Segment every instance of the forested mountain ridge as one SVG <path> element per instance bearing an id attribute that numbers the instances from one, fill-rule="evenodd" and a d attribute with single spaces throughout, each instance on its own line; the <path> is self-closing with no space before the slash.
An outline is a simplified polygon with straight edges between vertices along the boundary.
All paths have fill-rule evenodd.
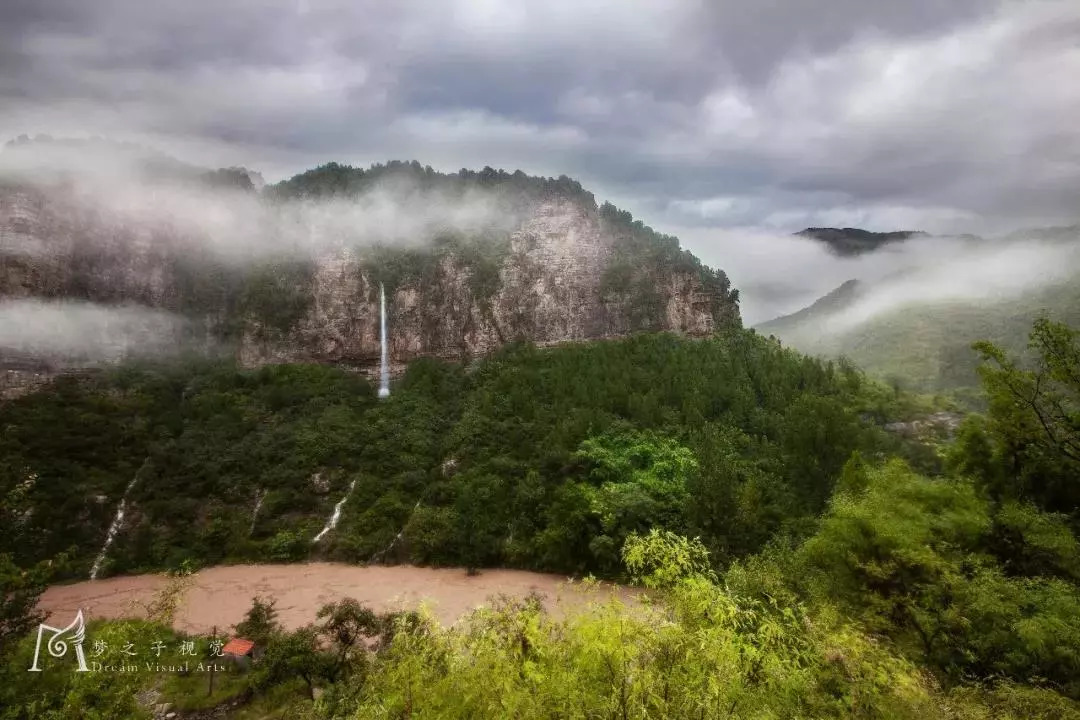
<path id="1" fill-rule="evenodd" d="M 668 330 L 699 337 L 739 324 L 738 295 L 722 271 L 708 268 L 670 236 L 655 231 L 609 203 L 601 204 L 570 178 L 540 178 L 490 169 L 443 174 L 416 163 L 393 162 L 364 169 L 330 163 L 256 192 L 250 172 L 239 168 L 200 172 L 155 160 L 151 176 L 139 165 L 138 183 L 131 182 L 128 159 L 122 171 L 100 168 L 107 153 L 95 144 L 93 156 L 72 174 L 55 160 L 46 173 L 36 172 L 32 143 L 0 154 L 0 301 L 88 303 L 107 309 L 133 306 L 168 313 L 170 323 L 156 322 L 127 347 L 159 343 L 222 348 L 248 366 L 277 362 L 319 362 L 369 370 L 378 359 L 379 285 L 385 285 L 388 300 L 390 360 L 396 371 L 415 357 L 467 358 L 483 355 L 508 342 L 524 340 L 541 344 L 621 336 L 632 332 Z M 10 347 L 0 353 L 49 361 L 60 367 L 83 364 L 77 353 Z M 125 185 L 112 193 L 99 192 L 84 176 Z M 60 144 L 61 161 L 71 148 Z"/>
<path id="2" fill-rule="evenodd" d="M 798 236 L 813 238 L 826 244 L 831 251 L 840 256 L 852 256 L 874 251 L 888 244 L 899 242 L 918 237 L 926 237 L 927 233 L 920 231 L 907 231 L 875 232 L 857 228 L 837 228 L 811 227 L 795 233 Z"/>
<path id="3" fill-rule="evenodd" d="M 874 303 L 874 293 L 880 289 L 873 283 L 850 280 L 799 311 L 754 326 L 759 332 L 779 338 L 784 344 L 812 355 L 834 358 L 844 356 L 874 376 L 922 392 L 972 391 L 977 385 L 977 356 L 969 350 L 973 341 L 988 339 L 1015 353 L 1024 353 L 1029 329 L 1036 318 L 1045 317 L 1080 326 L 1080 275 L 1071 282 L 1036 285 L 1016 297 L 988 300 L 964 299 L 915 301 L 877 313 L 867 312 L 864 320 L 852 321 L 861 311 L 860 302 Z"/>

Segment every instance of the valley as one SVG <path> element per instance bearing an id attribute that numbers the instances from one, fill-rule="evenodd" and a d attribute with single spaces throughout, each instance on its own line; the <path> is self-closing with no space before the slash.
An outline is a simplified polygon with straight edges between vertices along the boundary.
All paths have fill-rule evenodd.
<path id="1" fill-rule="evenodd" d="M 438 717 L 607 717 L 621 702 L 629 718 L 691 717 L 728 706 L 730 717 L 848 717 L 855 701 L 873 717 L 1054 719 L 1078 714 L 1080 548 L 1075 535 L 1078 343 L 1072 245 L 1055 238 L 990 247 L 928 235 L 814 228 L 818 255 L 880 271 L 844 284 L 804 310 L 748 329 L 727 275 L 572 181 L 491 170 L 442 174 L 409 162 L 357 168 L 330 163 L 257 191 L 247 172 L 183 173 L 157 189 L 167 212 L 198 196 L 222 213 L 156 224 L 137 192 L 130 206 L 97 213 L 84 196 L 65 197 L 56 186 L 0 190 L 0 429 L 0 706 L 33 708 L 11 720 L 66 719 L 90 704 L 108 709 L 101 717 L 410 717 L 414 706 Z M 91 645 L 98 668 L 136 668 L 129 673 L 69 672 L 74 658 L 51 654 L 39 675 L 35 628 Z M 234 636 L 256 643 L 258 656 L 207 672 L 187 663 L 193 643 Z M 133 637 L 160 641 L 153 662 L 125 665 Z M 398 212 L 409 243 L 363 219 Z M 1014 270 L 1022 257 L 1048 272 L 1038 285 Z M 86 625 L 71 636 L 62 624 L 81 609 Z M 259 244 L 238 219 L 269 233 Z M 210 200 L 200 183 L 227 181 Z"/>
<path id="2" fill-rule="evenodd" d="M 1080 83 L 1080 1 L 915 0 L 911 2 L 686 0 L 140 1 L 8 0 L 0 21 L 0 720 L 1080 720 Z"/>

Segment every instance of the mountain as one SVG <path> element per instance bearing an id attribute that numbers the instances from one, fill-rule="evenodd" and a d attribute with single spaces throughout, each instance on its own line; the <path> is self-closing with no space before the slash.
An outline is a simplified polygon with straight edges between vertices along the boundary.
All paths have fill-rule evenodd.
<path id="1" fill-rule="evenodd" d="M 775 336 L 790 346 L 808 354 L 825 357 L 844 356 L 869 373 L 918 391 L 943 391 L 973 388 L 979 383 L 975 372 L 979 359 L 970 346 L 977 340 L 990 340 L 1014 354 L 1024 354 L 1033 320 L 1043 316 L 1073 325 L 1080 324 L 1080 272 L 1071 281 L 1032 286 L 1018 296 L 995 299 L 932 299 L 880 306 L 880 311 L 875 309 L 880 297 L 889 295 L 889 280 L 875 285 L 851 279 L 800 311 L 754 326 L 760 334 Z"/>
<path id="2" fill-rule="evenodd" d="M 764 334 L 778 334 L 798 331 L 807 331 L 816 323 L 826 321 L 832 313 L 847 308 L 859 295 L 863 287 L 857 279 L 850 279 L 801 310 L 757 325 L 755 329 Z"/>
<path id="3" fill-rule="evenodd" d="M 919 231 L 874 232 L 856 228 L 807 228 L 794 235 L 811 238 L 824 242 L 833 253 L 842 256 L 852 256 L 874 251 L 887 244 L 904 241 L 914 237 L 925 237 L 927 233 Z"/>
<path id="4" fill-rule="evenodd" d="M 261 178 L 241 167 L 214 171 L 142 154 L 142 149 L 96 142 L 68 145 L 48 140 L 45 170 L 33 163 L 40 144 L 28 140 L 0 154 L 0 332 L 0 364 L 11 358 L 0 389 L 10 393 L 49 374 L 27 370 L 30 360 L 55 368 L 93 364 L 77 338 L 85 323 L 63 334 L 70 346 L 34 335 L 23 318 L 39 317 L 38 327 L 71 321 L 73 306 L 109 315 L 98 324 L 110 331 L 136 327 L 102 353 L 110 360 L 168 347 L 225 352 L 248 366 L 287 362 L 329 363 L 371 372 L 379 360 L 379 284 L 387 294 L 390 361 L 396 372 L 414 357 L 468 359 L 521 339 L 544 344 L 624 336 L 635 331 L 666 330 L 697 337 L 740 324 L 737 294 L 722 271 L 708 268 L 670 236 L 661 234 L 608 203 L 598 206 L 593 196 L 570 178 L 540 178 L 490 169 L 443 174 L 416 163 L 393 162 L 364 169 L 330 163 L 258 191 Z M 116 323 L 114 313 L 153 312 L 146 322 Z"/>

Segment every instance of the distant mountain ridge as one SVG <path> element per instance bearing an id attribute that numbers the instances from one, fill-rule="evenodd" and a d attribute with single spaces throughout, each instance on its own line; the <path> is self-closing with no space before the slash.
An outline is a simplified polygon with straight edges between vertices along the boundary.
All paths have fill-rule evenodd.
<path id="1" fill-rule="evenodd" d="M 250 192 L 261 190 L 266 184 L 261 174 L 243 167 L 234 167 L 211 169 L 181 161 L 156 149 L 130 142 L 117 141 L 100 137 L 78 138 L 57 138 L 47 135 L 28 136 L 22 135 L 0 145 L 0 169 L 6 177 L 0 177 L 0 181 L 39 182 L 46 181 L 63 182 L 70 172 L 73 163 L 81 165 L 83 170 L 107 172 L 106 168 L 118 167 L 151 183 L 197 183 L 213 188 L 232 188 Z"/>
<path id="2" fill-rule="evenodd" d="M 979 358 L 970 346 L 977 340 L 988 339 L 1022 357 L 1026 351 L 1027 338 L 1034 320 L 1043 316 L 1072 325 L 1080 325 L 1080 278 L 1079 274 L 1074 282 L 1033 287 L 1021 296 L 1001 301 L 956 300 L 909 304 L 869 317 L 866 321 L 848 325 L 841 321 L 846 314 L 857 311 L 861 301 L 869 299 L 878 288 L 863 281 L 849 280 L 802 309 L 754 326 L 754 331 L 779 338 L 784 344 L 811 355 L 823 357 L 846 357 L 871 374 L 895 382 L 908 389 L 935 392 L 971 388 L 977 385 L 976 368 Z"/>
<path id="3" fill-rule="evenodd" d="M 927 237 L 928 233 L 921 231 L 907 231 L 875 232 L 857 228 L 810 227 L 796 233 L 796 236 L 807 237 L 815 239 L 825 243 L 831 251 L 841 256 L 853 256 L 876 250 L 887 244 L 906 240 L 916 237 Z"/>
<path id="4" fill-rule="evenodd" d="M 778 317 L 755 326 L 758 331 L 767 334 L 773 331 L 781 332 L 793 327 L 800 326 L 817 318 L 823 318 L 834 312 L 841 310 L 849 306 L 861 293 L 865 285 L 856 279 L 850 279 L 823 296 L 815 300 L 812 304 L 792 313 Z"/>

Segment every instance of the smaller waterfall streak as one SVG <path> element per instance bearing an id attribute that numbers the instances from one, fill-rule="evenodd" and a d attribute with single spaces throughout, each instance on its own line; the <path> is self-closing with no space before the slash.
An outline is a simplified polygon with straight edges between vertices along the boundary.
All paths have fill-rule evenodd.
<path id="1" fill-rule="evenodd" d="M 373 555 L 369 562 L 373 562 L 382 561 L 402 538 L 406 527 L 404 525 L 385 549 Z M 420 505 L 420 501 L 418 500 L 415 505 L 412 512 L 415 513 L 418 509 Z"/>
<path id="2" fill-rule="evenodd" d="M 378 397 L 389 397 L 389 391 L 388 358 L 387 335 L 387 318 L 385 292 L 384 285 L 380 282 L 380 335 L 381 353 L 380 386 L 378 392 Z"/>
<path id="3" fill-rule="evenodd" d="M 95 580 L 107 555 L 108 550 L 122 527 L 124 518 L 127 497 L 137 482 L 140 476 L 149 463 L 148 456 L 127 486 L 121 498 L 115 515 L 108 530 L 102 547 L 93 565 L 89 576 L 89 580 Z"/>
<path id="4" fill-rule="evenodd" d="M 335 528 L 339 520 L 344 505 L 353 491 L 356 481 L 353 479 L 346 493 L 342 498 L 335 506 L 332 514 L 324 528 L 313 538 L 312 543 L 317 543 L 330 531 Z"/>

